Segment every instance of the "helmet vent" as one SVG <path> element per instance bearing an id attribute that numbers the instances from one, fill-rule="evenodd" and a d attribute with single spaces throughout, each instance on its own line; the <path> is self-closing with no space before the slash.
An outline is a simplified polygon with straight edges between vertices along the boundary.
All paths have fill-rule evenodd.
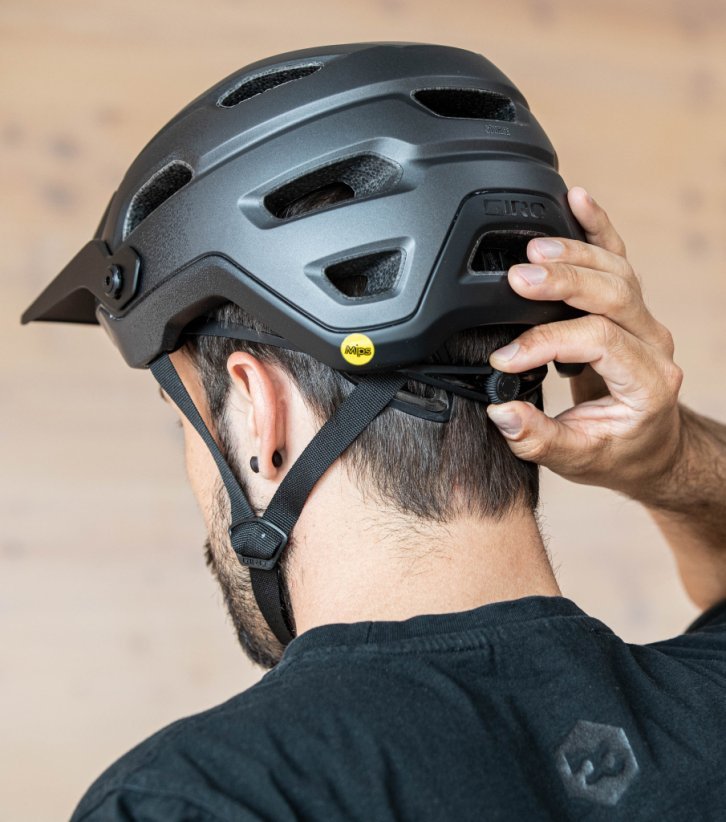
<path id="1" fill-rule="evenodd" d="M 309 197 L 314 193 L 320 192 L 324 189 L 332 189 L 337 185 L 347 188 L 349 196 L 336 198 L 340 200 L 359 199 L 370 196 L 391 188 L 401 176 L 401 169 L 397 164 L 376 155 L 360 155 L 324 166 L 287 183 L 264 197 L 264 205 L 270 213 L 281 219 L 289 219 L 307 214 L 330 206 L 331 202 L 324 197 Z"/>
<path id="2" fill-rule="evenodd" d="M 529 262 L 526 251 L 528 242 L 533 238 L 547 236 L 543 232 L 528 230 L 493 230 L 485 233 L 480 239 L 470 258 L 468 266 L 469 270 L 474 273 L 483 272 L 506 272 L 512 265 Z"/>
<path id="3" fill-rule="evenodd" d="M 516 118 L 516 110 L 513 101 L 509 98 L 496 92 L 474 89 L 439 88 L 439 89 L 420 90 L 413 93 L 413 97 L 422 105 L 439 116 L 453 118 L 470 118 L 514 122 Z"/>
<path id="4" fill-rule="evenodd" d="M 401 249 L 393 251 L 377 252 L 338 262 L 324 269 L 325 276 L 335 289 L 349 299 L 379 296 L 391 291 L 395 286 L 404 258 L 403 253 Z"/>
<path id="5" fill-rule="evenodd" d="M 123 241 L 145 219 L 157 208 L 192 179 L 193 172 L 190 166 L 180 161 L 174 161 L 155 173 L 136 193 L 132 199 L 124 222 L 123 233 Z"/>
<path id="6" fill-rule="evenodd" d="M 246 100 L 263 93 L 283 84 L 300 79 L 316 72 L 321 68 L 322 64 L 317 63 L 289 68 L 279 69 L 248 78 L 228 92 L 218 101 L 218 105 L 225 107 L 233 107 Z"/>

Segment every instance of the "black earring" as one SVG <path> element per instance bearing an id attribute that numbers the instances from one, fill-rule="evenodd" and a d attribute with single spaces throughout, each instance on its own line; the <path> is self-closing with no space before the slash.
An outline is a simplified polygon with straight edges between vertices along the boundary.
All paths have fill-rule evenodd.
<path id="1" fill-rule="evenodd" d="M 272 462 L 274 467 L 278 468 L 282 465 L 283 459 L 280 453 L 276 449 L 272 456 Z M 253 472 L 259 473 L 259 461 L 257 456 L 250 457 L 250 466 Z"/>

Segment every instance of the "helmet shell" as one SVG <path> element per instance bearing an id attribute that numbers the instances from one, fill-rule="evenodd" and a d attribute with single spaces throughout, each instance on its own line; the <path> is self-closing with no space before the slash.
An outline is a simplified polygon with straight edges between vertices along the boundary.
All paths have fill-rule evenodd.
<path id="1" fill-rule="evenodd" d="M 561 302 L 528 301 L 509 287 L 505 270 L 531 236 L 550 235 L 584 238 L 568 206 L 553 147 L 512 81 L 481 55 L 459 48 L 419 43 L 359 43 L 292 51 L 251 64 L 226 78 L 185 106 L 141 151 L 114 194 L 95 237 L 49 286 L 22 318 L 102 323 L 131 367 L 145 367 L 161 353 L 179 347 L 185 326 L 228 300 L 245 308 L 277 333 L 327 365 L 340 370 L 386 370 L 426 360 L 455 332 L 479 326 L 509 323 L 530 325 L 577 316 L 580 312 Z M 350 187 L 351 199 L 292 218 L 280 216 L 285 205 L 334 181 Z M 344 356 L 346 338 L 360 333 L 371 342 L 374 354 L 355 363 Z M 343 285 L 347 276 L 367 277 L 364 296 L 348 296 Z"/>

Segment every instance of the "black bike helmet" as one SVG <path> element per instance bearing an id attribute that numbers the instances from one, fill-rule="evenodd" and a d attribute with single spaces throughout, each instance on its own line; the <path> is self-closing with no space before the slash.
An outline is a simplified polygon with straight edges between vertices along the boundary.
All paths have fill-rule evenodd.
<path id="1" fill-rule="evenodd" d="M 192 101 L 153 138 L 132 164 L 110 202 L 95 235 L 23 314 L 22 323 L 38 320 L 102 324 L 131 367 L 148 367 L 204 438 L 217 463 L 232 503 L 231 542 L 241 562 L 249 567 L 258 604 L 278 640 L 285 645 L 294 633 L 280 592 L 278 560 L 311 489 L 323 473 L 387 404 L 440 422 L 447 420 L 452 393 L 492 403 L 533 395 L 541 408 L 540 385 L 547 367 L 520 375 L 500 374 L 487 365 L 464 367 L 447 364 L 441 346 L 455 333 L 486 324 L 537 324 L 581 315 L 563 302 L 528 301 L 513 292 L 506 279 L 509 266 L 526 260 L 526 243 L 533 237 L 551 235 L 584 238 L 569 209 L 554 149 L 513 83 L 480 54 L 457 48 L 417 43 L 357 43 L 307 49 L 274 56 L 241 69 Z M 301 350 L 348 376 L 357 386 L 289 470 L 263 517 L 255 515 L 166 355 L 182 345 L 186 334 L 218 334 Z M 263 334 L 206 321 L 215 306 L 232 301 L 258 317 L 275 334 Z M 335 183 L 349 188 L 348 200 L 288 217 L 288 206 Z M 401 389 L 413 377 L 440 390 L 437 401 L 417 403 Z"/>

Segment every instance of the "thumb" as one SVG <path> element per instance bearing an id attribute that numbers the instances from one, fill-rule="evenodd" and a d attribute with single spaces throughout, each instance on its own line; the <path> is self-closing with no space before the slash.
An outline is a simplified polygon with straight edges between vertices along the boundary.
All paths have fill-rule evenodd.
<path id="1" fill-rule="evenodd" d="M 571 210 L 585 232 L 588 243 L 593 244 L 620 256 L 626 257 L 626 250 L 624 242 L 611 223 L 607 213 L 588 193 L 583 187 L 575 186 L 568 190 L 568 200 Z"/>
<path id="2" fill-rule="evenodd" d="M 571 473 L 577 455 L 582 453 L 584 446 L 581 435 L 565 424 L 549 417 L 531 404 L 523 401 L 516 401 L 502 404 L 490 404 L 486 410 L 487 415 L 506 439 L 512 452 L 521 459 L 538 463 L 560 474 Z"/>

